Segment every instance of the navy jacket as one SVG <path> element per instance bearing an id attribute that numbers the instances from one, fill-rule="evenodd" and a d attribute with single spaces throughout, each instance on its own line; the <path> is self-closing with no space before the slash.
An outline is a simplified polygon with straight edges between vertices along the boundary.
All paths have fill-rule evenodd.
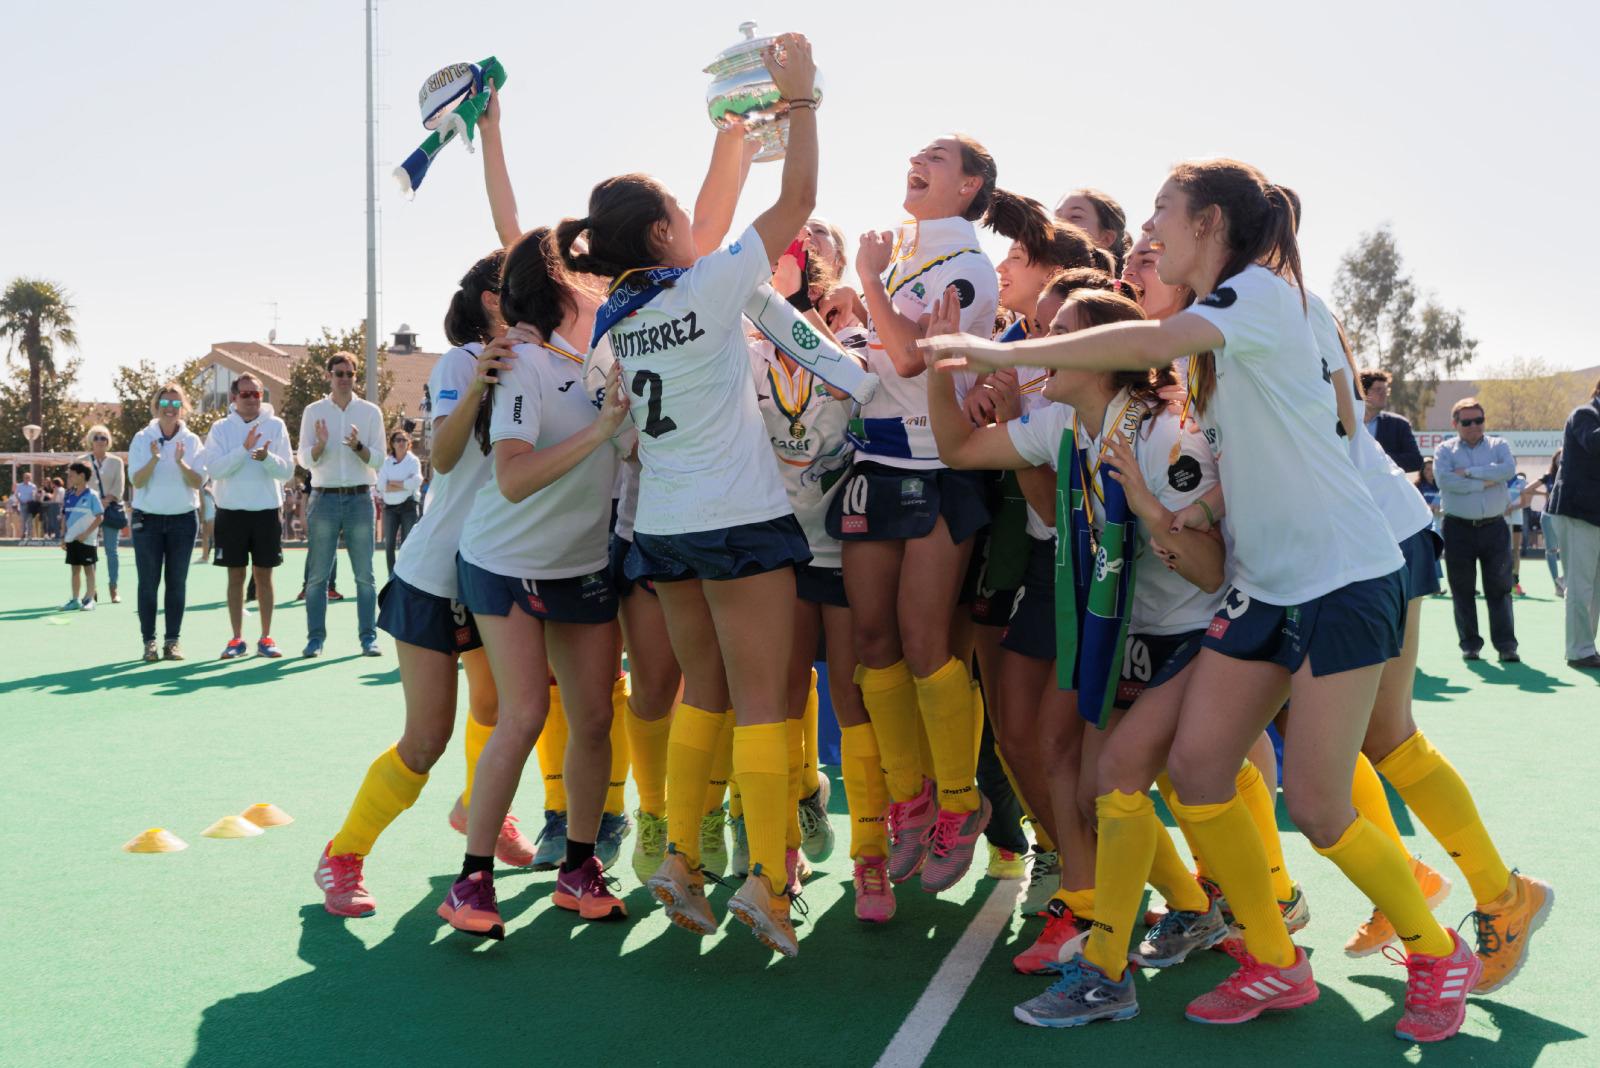
<path id="1" fill-rule="evenodd" d="M 1388 412 L 1380 412 L 1377 417 L 1375 438 L 1392 460 L 1407 473 L 1420 472 L 1423 462 L 1423 457 L 1416 442 L 1410 422 L 1403 416 Z"/>
<path id="2" fill-rule="evenodd" d="M 1576 518 L 1600 526 L 1600 396 L 1572 411 L 1565 427 L 1562 458 L 1549 500 L 1549 512 L 1555 515 Z"/>

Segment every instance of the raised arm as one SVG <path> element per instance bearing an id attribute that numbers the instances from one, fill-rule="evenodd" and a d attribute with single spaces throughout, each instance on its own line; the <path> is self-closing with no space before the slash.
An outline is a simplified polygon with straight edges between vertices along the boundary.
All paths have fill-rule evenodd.
<path id="1" fill-rule="evenodd" d="M 717 132 L 710 164 L 694 206 L 691 229 L 695 240 L 697 257 L 715 250 L 723 241 L 731 227 L 738 200 L 744 186 L 757 145 L 745 137 L 743 122 L 737 122 Z"/>
<path id="2" fill-rule="evenodd" d="M 482 144 L 485 187 L 497 236 L 502 246 L 509 248 L 522 234 L 513 190 L 505 158 L 500 123 L 500 110 L 495 83 L 492 78 L 488 81 L 489 102 L 479 119 L 477 128 Z"/>
<path id="3" fill-rule="evenodd" d="M 919 341 L 917 346 L 940 361 L 977 370 L 1013 366 L 1029 366 L 1097 371 L 1145 370 L 1163 366 L 1180 357 L 1223 348 L 1225 339 L 1220 331 L 1203 317 L 1189 313 L 1180 313 L 1162 320 L 1112 323 L 1062 335 L 1056 335 L 1003 344 L 962 334 L 932 337 Z"/>
<path id="4" fill-rule="evenodd" d="M 898 313 L 881 278 L 892 260 L 894 236 L 891 232 L 869 232 L 861 236 L 855 265 L 863 288 L 861 295 L 870 318 L 873 330 L 896 371 L 901 377 L 910 378 L 921 374 L 929 365 L 917 347 L 923 338 L 926 322 L 913 319 Z"/>
<path id="5" fill-rule="evenodd" d="M 814 93 L 816 71 L 810 43 L 800 34 L 784 34 L 763 53 L 763 60 L 784 100 L 790 102 L 788 141 L 779 195 L 775 203 L 758 217 L 753 224 L 768 254 L 774 257 L 791 243 L 814 210 L 818 183 L 818 148 Z M 780 65 L 776 52 L 780 46 L 785 56 Z"/>

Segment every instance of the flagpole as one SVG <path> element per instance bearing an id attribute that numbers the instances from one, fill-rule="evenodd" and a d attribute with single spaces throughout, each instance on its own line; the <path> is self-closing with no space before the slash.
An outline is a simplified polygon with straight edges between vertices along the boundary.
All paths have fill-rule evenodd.
<path id="1" fill-rule="evenodd" d="M 365 339 L 366 398 L 373 403 L 380 403 L 377 345 L 376 189 L 374 71 L 373 21 L 375 0 L 366 0 L 366 145 L 367 301 Z"/>

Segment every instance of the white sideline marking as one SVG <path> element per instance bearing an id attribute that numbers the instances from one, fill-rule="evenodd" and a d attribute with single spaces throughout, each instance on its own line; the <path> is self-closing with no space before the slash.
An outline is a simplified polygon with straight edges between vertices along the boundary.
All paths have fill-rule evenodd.
<path id="1" fill-rule="evenodd" d="M 946 957 L 876 1063 L 876 1068 L 918 1068 L 927 1057 L 989 953 L 996 939 L 1016 909 L 1026 885 L 1024 880 L 1007 879 L 999 882 Z"/>

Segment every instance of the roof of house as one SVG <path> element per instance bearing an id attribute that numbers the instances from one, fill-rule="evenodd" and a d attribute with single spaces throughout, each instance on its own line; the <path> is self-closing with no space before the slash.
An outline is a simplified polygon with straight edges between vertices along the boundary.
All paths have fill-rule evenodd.
<path id="1" fill-rule="evenodd" d="M 1452 426 L 1451 411 L 1454 403 L 1480 392 L 1482 380 L 1464 380 L 1443 380 L 1438 383 L 1431 406 L 1426 411 L 1422 424 L 1415 429 L 1421 430 L 1444 430 Z M 1600 377 L 1600 364 L 1566 373 L 1572 373 L 1587 381 Z"/>
<path id="2" fill-rule="evenodd" d="M 220 342 L 212 345 L 202 362 L 222 364 L 236 373 L 247 371 L 263 379 L 269 390 L 285 388 L 289 380 L 292 364 L 307 357 L 310 349 L 305 345 L 252 342 Z M 401 352 L 391 350 L 384 353 L 384 366 L 392 377 L 392 389 L 383 406 L 397 412 L 403 409 L 411 417 L 421 410 L 426 383 L 439 354 L 419 351 Z"/>

